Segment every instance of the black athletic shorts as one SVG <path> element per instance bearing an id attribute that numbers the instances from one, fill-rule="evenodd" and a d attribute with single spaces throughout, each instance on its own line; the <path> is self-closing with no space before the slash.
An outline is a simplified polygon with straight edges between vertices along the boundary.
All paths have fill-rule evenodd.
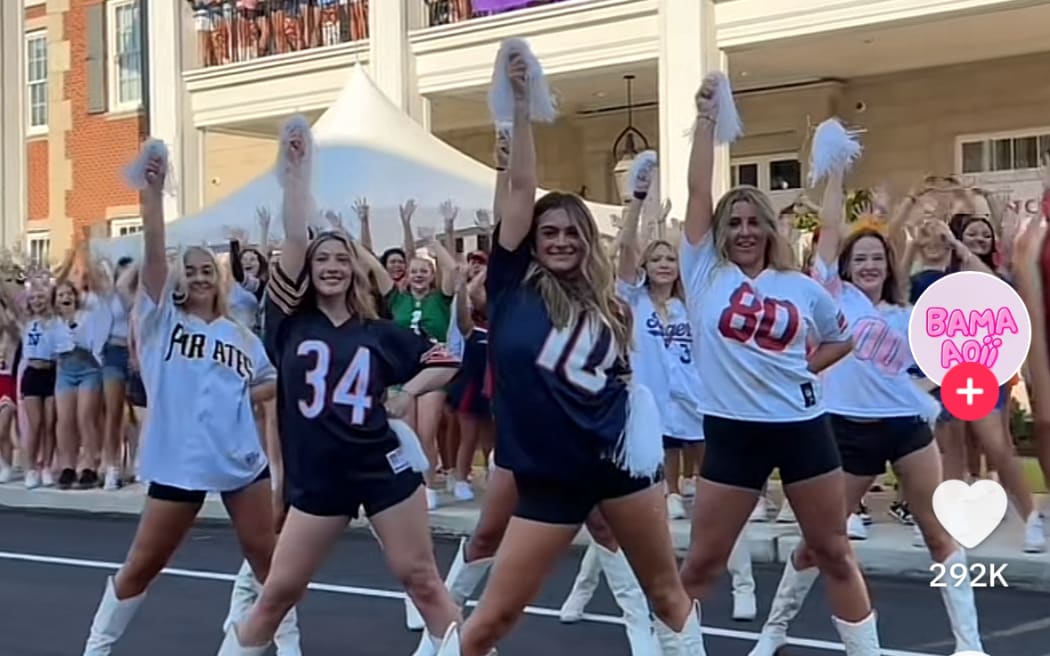
<path id="1" fill-rule="evenodd" d="M 705 454 L 700 477 L 716 483 L 759 491 L 763 489 L 774 469 L 779 469 L 781 482 L 786 485 L 807 480 L 840 468 L 841 462 L 828 416 L 824 415 L 808 420 L 789 422 L 760 422 L 736 420 L 704 415 Z"/>
<path id="2" fill-rule="evenodd" d="M 919 417 L 898 417 L 865 421 L 832 415 L 831 424 L 841 457 L 844 471 L 857 476 L 876 476 L 885 473 L 887 462 L 891 464 L 908 455 L 929 445 L 934 440 L 929 424 Z"/>
<path id="3" fill-rule="evenodd" d="M 27 366 L 22 375 L 20 390 L 22 398 L 49 398 L 55 396 L 56 378 L 56 371 L 54 367 L 44 368 L 39 368 L 31 366 Z"/>
<path id="4" fill-rule="evenodd" d="M 203 504 L 208 492 L 199 490 L 191 490 L 155 483 L 150 483 L 147 494 L 149 498 L 181 503 Z M 223 495 L 236 493 L 261 481 L 270 479 L 271 475 L 268 465 L 256 478 L 251 484 L 240 489 L 222 493 Z"/>
<path id="5" fill-rule="evenodd" d="M 677 450 L 686 448 L 692 446 L 702 446 L 705 442 L 702 440 L 690 440 L 664 435 L 663 438 L 663 448 L 666 450 Z"/>
<path id="6" fill-rule="evenodd" d="M 514 515 L 520 518 L 548 524 L 561 525 L 582 525 L 594 508 L 603 501 L 620 498 L 647 489 L 662 480 L 662 471 L 652 478 L 636 478 L 619 468 L 611 461 L 603 459 L 576 481 L 570 482 L 514 473 L 518 496 L 518 502 Z"/>
<path id="7" fill-rule="evenodd" d="M 304 513 L 316 516 L 344 516 L 354 519 L 358 517 L 359 510 L 363 505 L 365 517 L 371 517 L 401 503 L 412 496 L 423 484 L 422 474 L 408 469 L 394 474 L 389 468 L 382 476 L 349 482 L 339 486 L 318 484 L 317 480 L 311 481 L 308 486 L 295 486 L 286 472 L 285 487 L 285 500 L 291 506 Z"/>

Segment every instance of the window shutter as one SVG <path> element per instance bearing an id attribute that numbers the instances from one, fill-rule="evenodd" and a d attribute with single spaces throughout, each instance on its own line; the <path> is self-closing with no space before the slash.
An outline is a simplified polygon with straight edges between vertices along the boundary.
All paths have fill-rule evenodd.
<path id="1" fill-rule="evenodd" d="M 105 4 L 97 4 L 86 7 L 87 55 L 86 59 L 87 69 L 87 110 L 89 114 L 105 113 L 108 108 L 106 52 L 105 15 Z"/>

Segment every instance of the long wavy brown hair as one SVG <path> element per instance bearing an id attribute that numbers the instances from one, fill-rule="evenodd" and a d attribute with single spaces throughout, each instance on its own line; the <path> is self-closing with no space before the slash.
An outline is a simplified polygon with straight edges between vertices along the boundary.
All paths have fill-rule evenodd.
<path id="1" fill-rule="evenodd" d="M 570 193 L 550 192 L 539 199 L 534 206 L 531 229 L 527 238 L 534 245 L 539 217 L 548 211 L 558 209 L 564 210 L 576 228 L 584 245 L 584 253 L 579 276 L 570 278 L 554 275 L 540 265 L 534 256 L 526 275 L 526 280 L 535 285 L 545 303 L 553 325 L 558 328 L 564 328 L 580 317 L 589 314 L 600 319 L 610 327 L 621 355 L 626 356 L 632 345 L 632 320 L 629 310 L 620 302 L 615 293 L 615 274 L 612 262 L 602 246 L 596 222 L 586 205 L 579 196 Z"/>
<path id="2" fill-rule="evenodd" d="M 362 319 L 378 319 L 378 314 L 374 291 L 362 256 L 358 252 L 356 244 L 341 232 L 323 232 L 310 242 L 304 260 L 307 271 L 307 287 L 303 306 L 316 306 L 316 289 L 309 269 L 320 245 L 329 241 L 336 241 L 345 246 L 350 255 L 352 277 L 346 293 L 347 306 L 353 316 Z"/>
<path id="3" fill-rule="evenodd" d="M 765 258 L 765 267 L 780 271 L 799 270 L 788 240 L 778 228 L 777 214 L 765 193 L 753 186 L 741 185 L 731 189 L 722 196 L 714 210 L 712 227 L 714 243 L 719 260 L 723 263 L 729 263 L 728 228 L 733 206 L 736 202 L 748 202 L 754 207 L 763 232 L 767 239 Z"/>

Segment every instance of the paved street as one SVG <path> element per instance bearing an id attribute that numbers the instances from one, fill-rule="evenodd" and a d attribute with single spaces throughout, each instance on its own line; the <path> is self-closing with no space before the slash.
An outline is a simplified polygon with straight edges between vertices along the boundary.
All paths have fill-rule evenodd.
<path id="1" fill-rule="evenodd" d="M 0 511 L 0 602 L 3 630 L 1 653 L 16 656 L 71 656 L 79 653 L 105 578 L 123 557 L 136 525 L 132 518 L 9 511 Z M 312 590 L 299 610 L 306 655 L 351 654 L 358 656 L 410 655 L 419 637 L 403 628 L 403 607 L 397 586 L 386 570 L 374 541 L 366 531 L 348 533 L 316 579 L 323 589 Z M 208 523 L 195 530 L 171 566 L 176 569 L 156 583 L 144 608 L 114 656 L 211 656 L 221 640 L 219 625 L 226 612 L 231 576 L 241 561 L 229 526 Z M 555 614 L 571 584 L 580 554 L 576 551 L 566 555 L 528 616 L 501 647 L 501 654 L 554 656 L 582 654 L 625 655 L 627 650 L 611 598 L 603 588 L 589 610 L 594 618 L 573 626 L 560 625 Z M 874 578 L 870 581 L 879 611 L 885 654 L 892 656 L 927 656 L 951 653 L 953 645 L 938 594 L 914 581 Z M 1050 656 L 1050 594 L 1010 590 L 982 590 L 977 594 L 986 646 L 993 656 Z M 746 656 L 761 622 L 742 623 L 729 621 L 728 580 L 705 606 L 708 652 L 713 656 Z M 790 648 L 783 656 L 824 656 L 842 652 L 829 622 L 823 595 L 818 590 L 809 600 L 791 635 L 804 643 Z M 765 615 L 779 575 L 777 566 L 761 565 L 756 567 L 760 616 Z M 442 540 L 436 544 L 440 563 L 446 568 L 453 557 L 455 542 Z"/>

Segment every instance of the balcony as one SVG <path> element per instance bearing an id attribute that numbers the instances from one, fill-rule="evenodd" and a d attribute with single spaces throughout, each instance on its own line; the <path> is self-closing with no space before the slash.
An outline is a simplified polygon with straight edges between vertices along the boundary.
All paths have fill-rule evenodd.
<path id="1" fill-rule="evenodd" d="M 193 7 L 194 25 L 197 35 L 197 64 L 199 68 L 213 68 L 321 48 L 362 41 L 368 39 L 368 0 L 299 0 L 294 4 L 245 0 L 236 4 L 217 0 L 189 0 Z"/>
<path id="2" fill-rule="evenodd" d="M 432 27 L 457 23 L 479 18 L 494 16 L 523 9 L 560 3 L 567 0 L 417 0 L 423 4 L 423 17 L 424 27 Z"/>

